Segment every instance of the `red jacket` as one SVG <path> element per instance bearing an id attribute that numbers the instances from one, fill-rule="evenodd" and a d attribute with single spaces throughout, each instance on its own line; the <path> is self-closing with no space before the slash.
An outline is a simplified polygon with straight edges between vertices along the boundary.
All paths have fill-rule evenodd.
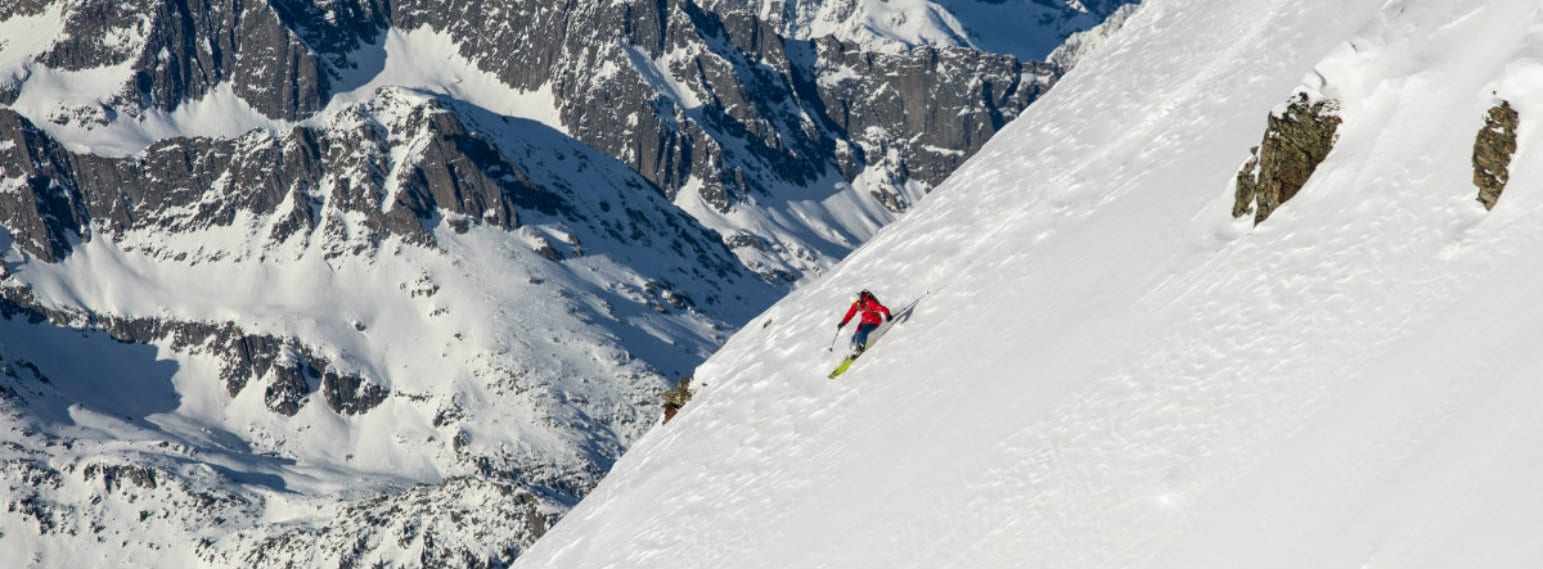
<path id="1" fill-rule="evenodd" d="M 862 311 L 861 324 L 878 324 L 882 323 L 884 319 L 890 316 L 890 312 L 888 308 L 879 303 L 877 300 L 870 297 L 864 300 L 854 302 L 840 323 L 843 326 L 849 322 L 857 312 Z"/>

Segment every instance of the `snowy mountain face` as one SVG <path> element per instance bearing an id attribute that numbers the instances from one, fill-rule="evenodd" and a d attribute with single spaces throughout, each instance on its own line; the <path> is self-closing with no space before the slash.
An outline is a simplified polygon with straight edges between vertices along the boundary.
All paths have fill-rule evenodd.
<path id="1" fill-rule="evenodd" d="M 147 566 L 211 563 L 403 562 L 404 558 L 508 560 L 585 491 L 629 441 L 655 422 L 655 392 L 710 352 L 728 331 L 777 291 L 743 266 L 716 236 L 665 200 L 646 180 L 599 152 L 543 129 L 434 96 L 391 90 L 317 128 L 298 127 L 281 138 L 261 131 L 236 139 L 184 138 L 158 143 L 132 158 L 71 154 L 14 114 L 8 127 L 31 154 L 32 176 L 8 179 L 5 197 L 38 214 L 38 225 L 8 230 L 4 296 L 8 307 L 0 353 L 10 366 L 7 430 L 18 444 L 10 458 L 62 481 L 46 487 L 8 476 L 13 503 L 36 503 L 37 512 L 6 519 L 7 551 L 52 566 L 98 565 L 107 551 L 66 545 L 120 534 L 148 515 L 164 520 L 164 530 L 126 539 L 130 563 Z M 117 466 L 134 469 L 145 484 L 123 485 L 81 474 Z M 207 494 L 233 504 L 229 510 L 192 507 Z M 105 494 L 123 499 L 116 507 L 93 507 Z M 77 173 L 91 172 L 114 185 L 93 185 Z M 500 496 L 499 510 L 480 509 Z"/>
<path id="2" fill-rule="evenodd" d="M 1543 463 L 1543 327 L 1543 234 L 1536 220 L 1543 211 L 1543 9 L 1533 0 L 1454 2 L 1438 0 L 1148 0 L 1123 29 L 916 207 L 820 279 L 798 289 L 737 333 L 697 373 L 709 386 L 669 424 L 638 441 L 590 496 L 517 563 L 515 567 L 754 568 L 812 567 L 1341 568 L 1531 568 L 1543 565 L 1543 488 L 1536 480 Z M 841 356 L 827 353 L 831 325 L 861 287 L 872 289 L 897 314 L 894 323 L 839 381 L 825 379 Z"/>
<path id="3" fill-rule="evenodd" d="M 427 89 L 500 114 L 534 120 L 614 157 L 646 178 L 672 201 L 724 236 L 748 266 L 764 275 L 789 281 L 831 263 L 927 191 L 1052 83 L 1051 67 L 969 49 L 931 49 L 877 55 L 831 40 L 789 41 L 750 14 L 712 14 L 689 2 L 642 4 L 617 2 L 560 4 L 508 0 L 466 3 L 451 11 L 436 3 L 294 3 L 242 7 L 240 13 L 163 11 L 164 6 L 50 4 L 15 8 L 7 26 L 52 39 L 17 42 L 6 50 L 0 98 L 74 152 L 128 156 L 179 133 L 234 138 L 257 126 L 279 134 L 294 126 L 313 126 L 393 85 Z"/>
<path id="4" fill-rule="evenodd" d="M 821 272 L 912 206 L 1055 82 L 1056 67 L 953 45 L 878 50 L 832 37 L 792 37 L 752 12 L 707 10 L 691 2 L 326 2 L 214 3 L 57 1 L 0 3 L 0 421 L 0 556 L 28 566 L 500 566 L 518 555 L 584 496 L 630 444 L 657 423 L 658 391 L 687 374 L 738 328 L 805 276 Z"/>
<path id="5" fill-rule="evenodd" d="M 744 10 L 774 24 L 786 36 L 802 38 L 831 37 L 875 51 L 899 52 L 918 46 L 971 47 L 993 53 L 1011 54 L 1023 60 L 1048 61 L 1052 53 L 1070 36 L 1093 29 L 1120 12 L 1122 7 L 1134 6 L 1138 0 L 709 0 L 706 5 L 723 10 Z"/>

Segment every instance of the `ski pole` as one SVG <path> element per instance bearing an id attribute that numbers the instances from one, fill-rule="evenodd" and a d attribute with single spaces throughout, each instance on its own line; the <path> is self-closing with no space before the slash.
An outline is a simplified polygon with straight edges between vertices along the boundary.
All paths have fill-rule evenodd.
<path id="1" fill-rule="evenodd" d="M 840 327 L 838 327 L 834 336 L 833 336 L 831 344 L 827 351 L 829 352 L 833 352 L 836 341 L 839 338 L 841 331 Z"/>

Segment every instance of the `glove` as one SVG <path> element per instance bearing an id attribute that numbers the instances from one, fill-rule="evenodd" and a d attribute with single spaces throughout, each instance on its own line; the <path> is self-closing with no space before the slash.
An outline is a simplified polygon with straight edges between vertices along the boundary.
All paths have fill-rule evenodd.
<path id="1" fill-rule="evenodd" d="M 893 316 L 885 314 L 885 321 L 888 322 L 892 321 L 892 317 Z"/>
<path id="2" fill-rule="evenodd" d="M 842 323 L 838 323 L 836 327 L 839 330 L 843 328 L 845 324 L 844 322 Z"/>

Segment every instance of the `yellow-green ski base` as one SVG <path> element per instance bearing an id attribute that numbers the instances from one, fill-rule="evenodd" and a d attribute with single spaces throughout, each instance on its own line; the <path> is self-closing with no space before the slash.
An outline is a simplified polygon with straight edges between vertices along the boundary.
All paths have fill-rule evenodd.
<path id="1" fill-rule="evenodd" d="M 853 358 L 847 358 L 832 372 L 830 373 L 828 377 L 833 380 L 846 371 L 850 367 L 854 360 Z"/>

